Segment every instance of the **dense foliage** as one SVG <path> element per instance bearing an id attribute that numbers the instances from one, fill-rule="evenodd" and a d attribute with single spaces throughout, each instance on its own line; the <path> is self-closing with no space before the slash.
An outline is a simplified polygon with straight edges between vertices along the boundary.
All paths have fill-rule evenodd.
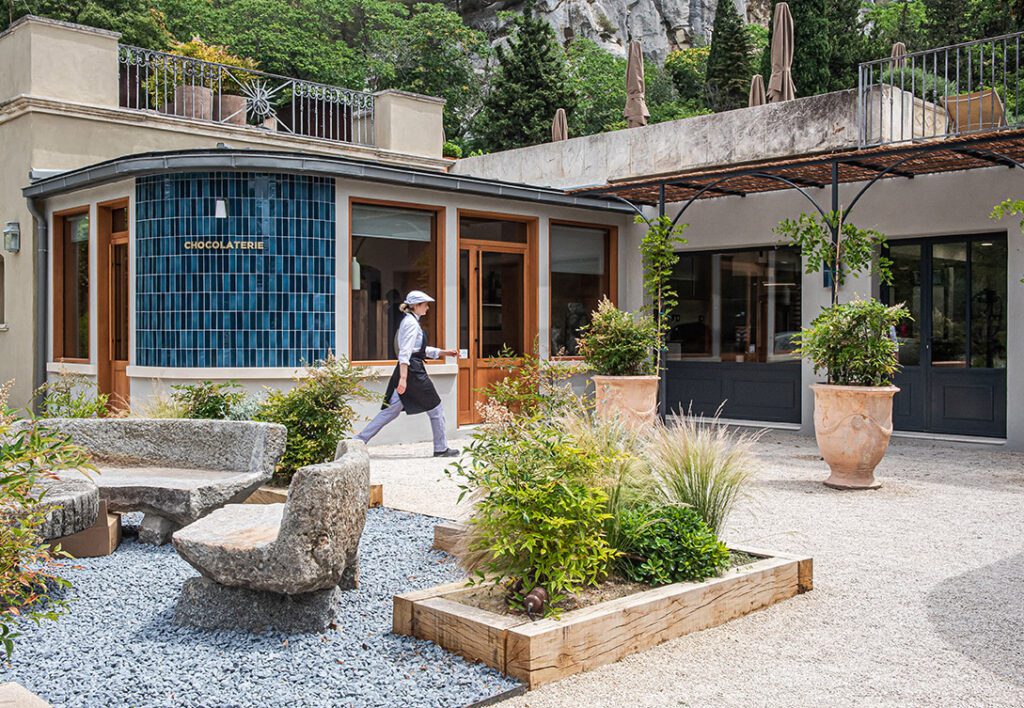
<path id="1" fill-rule="evenodd" d="M 1007 216 L 1020 216 L 1024 215 L 1024 200 L 1018 199 L 1007 199 L 994 207 L 989 217 L 994 220 L 999 220 Z M 1024 233 L 1024 217 L 1019 222 L 1019 227 L 1022 233 Z M 1024 283 L 1023 277 L 1020 283 Z"/>
<path id="2" fill-rule="evenodd" d="M 503 150 L 550 141 L 551 122 L 558 108 L 564 108 L 570 115 L 576 106 L 576 95 L 571 85 L 563 48 L 559 44 L 550 24 L 533 14 L 532 4 L 527 4 L 522 15 L 515 19 L 513 32 L 507 46 L 499 46 L 497 50 L 498 66 L 492 79 L 490 90 L 485 99 L 478 129 L 480 140 L 493 150 Z"/>
<path id="3" fill-rule="evenodd" d="M 886 386 L 891 384 L 893 377 L 900 367 L 897 356 L 899 345 L 892 333 L 896 326 L 911 316 L 904 304 L 888 306 L 874 299 L 858 300 L 849 303 L 834 305 L 823 310 L 798 337 L 799 353 L 812 362 L 816 374 L 826 371 L 829 384 L 856 386 Z"/>
<path id="4" fill-rule="evenodd" d="M 13 652 L 15 641 L 20 635 L 18 628 L 21 623 L 28 621 L 56 620 L 67 608 L 58 593 L 69 586 L 68 581 L 56 574 L 56 562 L 62 554 L 38 538 L 36 531 L 46 520 L 47 507 L 44 493 L 40 494 L 37 482 L 51 475 L 56 470 L 73 468 L 88 469 L 87 458 L 83 451 L 72 445 L 65 438 L 52 435 L 39 423 L 13 429 L 15 415 L 6 405 L 12 381 L 0 388 L 0 528 L 0 642 L 8 656 Z"/>
<path id="5" fill-rule="evenodd" d="M 42 385 L 34 394 L 42 397 L 41 416 L 47 418 L 95 418 L 107 415 L 109 399 L 107 394 L 100 392 L 95 381 L 87 376 L 62 371 L 60 375 Z"/>
<path id="6" fill-rule="evenodd" d="M 535 417 L 520 417 L 501 426 L 492 426 L 483 434 L 477 435 L 467 449 L 469 462 L 452 465 L 452 472 L 462 478 L 460 500 L 467 495 L 477 497 L 465 561 L 481 581 L 485 578 L 510 585 L 513 602 L 521 602 L 523 595 L 537 585 L 545 587 L 551 599 L 549 610 L 566 595 L 584 586 L 597 584 L 607 573 L 616 554 L 601 531 L 608 516 L 606 509 L 607 495 L 599 482 L 603 462 L 595 451 L 579 445 L 553 420 Z"/>
<path id="7" fill-rule="evenodd" d="M 707 61 L 706 87 L 708 104 L 716 111 L 729 110 L 746 106 L 752 70 L 748 35 L 733 0 L 718 0 L 713 29 L 713 39 Z"/>
<path id="8" fill-rule="evenodd" d="M 275 474 L 275 481 L 287 484 L 296 470 L 305 465 L 320 463 L 332 459 L 338 442 L 351 431 L 355 415 L 351 402 L 358 399 L 369 400 L 375 397 L 363 386 L 363 375 L 345 359 L 332 356 L 310 367 L 306 376 L 298 380 L 295 386 L 286 391 L 271 390 L 254 416 L 255 420 L 282 424 L 288 429 L 286 448 Z"/>
<path id="9" fill-rule="evenodd" d="M 232 417 L 232 411 L 245 400 L 245 394 L 237 383 L 231 381 L 218 383 L 210 381 L 203 381 L 196 384 L 184 384 L 172 386 L 171 399 L 181 407 L 181 417 L 195 419 L 228 419 Z"/>
<path id="10" fill-rule="evenodd" d="M 635 317 L 632 313 L 618 309 L 605 297 L 599 304 L 598 309 L 592 316 L 591 322 L 582 329 L 579 341 L 579 352 L 589 367 L 598 375 L 617 376 L 652 375 L 656 373 L 655 351 L 659 348 L 660 338 L 655 322 L 650 316 Z"/>
<path id="11" fill-rule="evenodd" d="M 668 216 L 661 216 L 652 222 L 637 216 L 637 223 L 646 222 L 649 228 L 641 241 L 640 248 L 643 270 L 643 286 L 648 299 L 648 308 L 653 318 L 658 338 L 655 360 L 656 371 L 661 369 L 662 344 L 669 330 L 669 315 L 677 304 L 677 294 L 671 285 L 675 266 L 679 260 L 679 253 L 676 247 L 688 243 L 683 237 L 687 224 L 674 224 Z"/>
<path id="12" fill-rule="evenodd" d="M 537 352 L 520 355 L 504 348 L 499 354 L 499 358 L 505 361 L 502 367 L 507 373 L 506 377 L 484 388 L 485 402 L 477 404 L 487 421 L 488 416 L 501 417 L 505 412 L 494 408 L 499 407 L 519 416 L 540 416 L 551 418 L 571 410 L 577 406 L 578 400 L 572 389 L 570 378 L 585 373 L 585 366 L 576 361 L 561 361 L 548 358 L 541 358 Z"/>
<path id="13" fill-rule="evenodd" d="M 628 579 L 653 585 L 661 585 L 684 581 L 700 581 L 717 575 L 730 565 L 730 553 L 693 509 L 684 506 L 646 503 L 637 505 L 622 511 L 620 524 L 623 540 L 616 566 Z"/>

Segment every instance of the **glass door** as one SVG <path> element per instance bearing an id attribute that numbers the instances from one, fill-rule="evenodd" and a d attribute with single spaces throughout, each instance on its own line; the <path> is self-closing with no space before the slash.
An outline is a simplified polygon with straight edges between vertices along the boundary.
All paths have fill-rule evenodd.
<path id="1" fill-rule="evenodd" d="M 914 321 L 903 323 L 897 331 L 903 368 L 894 381 L 901 389 L 894 403 L 894 425 L 899 429 L 950 434 L 1005 437 L 1006 416 L 1007 248 L 1005 235 L 998 234 L 916 242 L 896 242 L 888 250 L 893 263 L 894 283 L 883 294 L 888 303 L 906 303 Z"/>

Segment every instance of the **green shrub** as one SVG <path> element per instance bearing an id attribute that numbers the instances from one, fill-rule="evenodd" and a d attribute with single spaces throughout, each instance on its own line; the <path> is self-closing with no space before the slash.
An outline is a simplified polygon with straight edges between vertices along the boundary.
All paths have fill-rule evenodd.
<path id="1" fill-rule="evenodd" d="M 852 386 L 886 386 L 891 384 L 893 377 L 900 367 L 898 360 L 898 343 L 890 334 L 894 327 L 911 316 L 904 304 L 888 306 L 874 299 L 858 300 L 825 308 L 797 338 L 798 353 L 812 362 L 815 373 L 826 371 L 828 383 Z"/>
<path id="2" fill-rule="evenodd" d="M 180 406 L 184 418 L 197 419 L 212 419 L 221 420 L 230 418 L 232 409 L 240 404 L 246 397 L 240 386 L 234 381 L 219 383 L 203 381 L 196 384 L 184 384 L 172 386 L 171 399 Z"/>
<path id="3" fill-rule="evenodd" d="M 755 468 L 753 445 L 761 435 L 739 432 L 711 420 L 690 416 L 681 416 L 668 426 L 658 425 L 651 433 L 648 451 L 656 493 L 663 503 L 689 506 L 715 534 L 723 533 L 727 519 L 736 503 L 743 495 Z"/>
<path id="4" fill-rule="evenodd" d="M 579 407 L 583 404 L 573 391 L 569 380 L 575 375 L 585 373 L 586 367 L 577 362 L 541 359 L 535 348 L 533 353 L 518 355 L 505 348 L 499 354 L 500 359 L 506 359 L 510 362 L 502 367 L 508 374 L 504 379 L 493 383 L 483 389 L 485 402 L 478 405 L 486 422 L 498 422 L 509 415 L 530 417 L 539 416 L 552 418 Z M 503 410 L 495 410 L 496 405 Z"/>
<path id="5" fill-rule="evenodd" d="M 700 581 L 717 575 L 730 565 L 730 553 L 694 510 L 683 506 L 647 503 L 625 508 L 620 515 L 623 545 L 618 549 L 621 553 L 616 563 L 617 569 L 630 580 L 656 585 L 685 581 Z"/>
<path id="6" fill-rule="evenodd" d="M 459 159 L 463 157 L 463 149 L 458 143 L 451 141 L 445 141 L 443 145 L 443 151 L 442 153 L 444 157 Z"/>
<path id="7" fill-rule="evenodd" d="M 552 421 L 520 418 L 502 427 L 486 427 L 476 433 L 467 450 L 470 462 L 451 465 L 449 474 L 460 477 L 461 499 L 470 494 L 477 500 L 470 522 L 471 532 L 459 560 L 481 580 L 488 579 L 509 585 L 513 604 L 520 603 L 524 594 L 539 584 L 549 592 L 548 613 L 557 612 L 556 605 L 568 594 L 588 585 L 596 585 L 607 573 L 616 553 L 604 537 L 603 526 L 608 517 L 606 510 L 608 498 L 599 481 L 603 461 L 596 451 L 582 447 Z"/>
<path id="8" fill-rule="evenodd" d="M 355 412 L 351 405 L 353 399 L 369 400 L 378 397 L 364 388 L 362 374 L 345 359 L 331 356 L 309 368 L 307 376 L 298 380 L 295 386 L 288 391 L 271 390 L 265 400 L 260 404 L 254 420 L 283 424 L 288 429 L 286 449 L 275 473 L 275 481 L 288 485 L 295 471 L 302 466 L 324 462 L 333 459 L 337 444 L 351 430 Z"/>
<path id="9" fill-rule="evenodd" d="M 36 392 L 36 396 L 43 396 L 42 417 L 49 418 L 94 418 L 106 416 L 109 396 L 99 391 L 96 382 L 84 375 L 61 372 L 58 377 L 42 385 Z"/>
<path id="10" fill-rule="evenodd" d="M 941 75 L 937 75 L 934 70 L 917 67 L 911 68 L 909 59 L 904 67 L 883 70 L 877 79 L 878 83 L 891 85 L 914 95 L 919 98 L 942 106 L 943 98 L 961 93 L 957 90 L 956 81 L 948 81 Z M 944 71 L 940 66 L 939 72 Z"/>
<path id="11" fill-rule="evenodd" d="M 67 441 L 48 432 L 42 422 L 12 431 L 15 415 L 7 406 L 7 400 L 13 380 L 0 388 L 0 521 L 0 642 L 8 656 L 13 652 L 15 640 L 20 636 L 18 625 L 26 621 L 55 620 L 67 610 L 63 599 L 50 595 L 69 586 L 69 581 L 55 574 L 55 562 L 61 554 L 37 537 L 36 531 L 46 520 L 47 504 L 35 485 L 40 479 L 52 475 L 52 471 L 71 468 L 88 469 L 87 458 L 84 452 Z"/>
<path id="12" fill-rule="evenodd" d="M 631 313 L 618 309 L 606 297 L 600 303 L 589 324 L 582 328 L 578 350 L 588 365 L 596 374 L 614 376 L 639 375 L 651 375 L 657 373 L 654 353 L 659 344 L 658 333 L 653 319 L 648 316 L 634 317 Z"/>
<path id="13" fill-rule="evenodd" d="M 669 54 L 665 61 L 665 68 L 669 73 L 681 99 L 685 101 L 704 102 L 706 93 L 705 89 L 708 59 L 710 52 L 710 45 L 679 49 Z"/>

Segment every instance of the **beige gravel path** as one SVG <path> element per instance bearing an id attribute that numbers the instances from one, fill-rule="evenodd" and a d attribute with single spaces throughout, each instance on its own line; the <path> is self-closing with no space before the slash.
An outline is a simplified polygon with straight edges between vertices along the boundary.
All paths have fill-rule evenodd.
<path id="1" fill-rule="evenodd" d="M 884 487 L 871 492 L 838 492 L 819 484 L 827 474 L 811 439 L 788 433 L 772 433 L 757 448 L 764 465 L 751 499 L 736 514 L 726 540 L 811 555 L 815 558 L 815 591 L 719 627 L 676 640 L 612 665 L 541 688 L 507 704 L 517 706 L 826 706 L 1024 706 L 1024 456 L 985 446 L 968 446 L 897 439 L 878 472 Z M 411 457 L 416 445 L 372 449 L 374 476 L 385 481 L 385 504 L 454 518 L 455 484 L 444 478 L 437 460 Z"/>

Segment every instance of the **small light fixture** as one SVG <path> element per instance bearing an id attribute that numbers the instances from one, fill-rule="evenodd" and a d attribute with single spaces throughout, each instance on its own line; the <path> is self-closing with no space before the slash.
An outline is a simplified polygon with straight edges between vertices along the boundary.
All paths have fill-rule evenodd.
<path id="1" fill-rule="evenodd" d="M 10 253 L 16 253 L 20 251 L 21 241 L 20 222 L 8 222 L 3 229 L 4 250 Z"/>
<path id="2" fill-rule="evenodd" d="M 351 276 L 351 281 L 352 290 L 361 290 L 361 266 L 356 257 L 352 257 Z"/>
<path id="3" fill-rule="evenodd" d="M 226 200 L 222 199 L 217 199 L 215 202 L 215 218 L 220 219 L 224 219 L 228 217 L 227 211 L 227 207 Z"/>

